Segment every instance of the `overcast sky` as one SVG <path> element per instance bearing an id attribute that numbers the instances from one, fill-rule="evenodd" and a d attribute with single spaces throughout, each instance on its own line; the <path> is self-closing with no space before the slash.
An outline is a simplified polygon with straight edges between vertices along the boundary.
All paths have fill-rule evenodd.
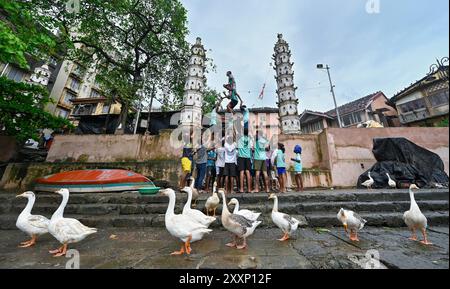
<path id="1" fill-rule="evenodd" d="M 225 74 L 227 70 L 233 71 L 237 84 L 238 91 L 249 106 L 276 106 L 276 84 L 274 78 L 274 71 L 269 65 L 278 33 L 283 33 L 285 39 L 290 44 L 295 74 L 294 82 L 298 87 L 299 111 L 308 110 L 325 111 L 333 108 L 326 71 L 316 69 L 316 63 L 330 64 L 331 68 L 331 75 L 335 85 L 338 104 L 342 104 L 380 90 L 389 97 L 413 82 L 423 77 L 437 57 L 449 56 L 449 0 L 379 0 L 379 13 L 367 13 L 366 6 L 367 0 L 184 0 L 180 0 L 188 10 L 189 31 L 189 40 L 192 44 L 197 36 L 201 37 L 210 57 L 214 59 L 218 72 L 208 74 L 208 85 L 220 91 L 227 80 Z M 263 102 L 256 99 L 265 81 L 267 83 Z M 372 6 L 372 12 L 377 12 L 377 6 Z"/>

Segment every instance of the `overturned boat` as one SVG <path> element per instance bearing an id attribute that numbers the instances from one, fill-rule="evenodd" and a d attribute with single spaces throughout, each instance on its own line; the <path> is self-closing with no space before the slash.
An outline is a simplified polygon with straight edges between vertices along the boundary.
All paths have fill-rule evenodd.
<path id="1" fill-rule="evenodd" d="M 54 191 L 62 188 L 66 188 L 73 193 L 110 192 L 136 191 L 157 192 L 160 188 L 156 187 L 148 178 L 140 174 L 130 171 L 118 169 L 95 169 L 93 170 L 82 170 L 68 171 L 50 175 L 40 178 L 35 181 L 35 191 L 55 192 Z"/>

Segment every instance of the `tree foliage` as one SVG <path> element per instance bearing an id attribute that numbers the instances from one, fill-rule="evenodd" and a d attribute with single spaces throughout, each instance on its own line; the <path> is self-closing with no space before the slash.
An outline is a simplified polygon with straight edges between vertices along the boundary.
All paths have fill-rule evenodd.
<path id="1" fill-rule="evenodd" d="M 97 79 L 105 92 L 116 100 L 122 103 L 121 124 L 125 123 L 129 108 L 144 95 L 151 95 L 148 82 L 156 83 L 170 94 L 180 93 L 179 88 L 180 83 L 184 83 L 184 78 L 180 76 L 185 74 L 188 58 L 189 46 L 185 39 L 188 32 L 186 10 L 178 0 L 87 0 L 79 1 L 73 9 L 67 9 L 67 0 L 30 0 L 36 11 L 36 19 L 45 19 L 44 23 L 51 23 L 50 29 L 57 29 L 67 41 L 68 53 L 69 57 L 88 66 L 94 64 L 97 70 Z M 151 76 L 151 81 L 145 78 Z"/>
<path id="2" fill-rule="evenodd" d="M 37 134 L 39 129 L 48 128 L 55 130 L 63 128 L 73 128 L 68 120 L 54 116 L 44 110 L 45 105 L 49 103 L 50 99 L 47 90 L 41 86 L 15 82 L 4 77 L 0 77 L 0 133 L 5 135 L 14 136 L 19 143 L 23 143 L 30 138 L 37 139 Z"/>
<path id="3" fill-rule="evenodd" d="M 54 51 L 57 43 L 53 36 L 41 26 L 36 24 L 30 12 L 30 4 L 26 1 L 22 1 L 0 0 L 0 13 L 6 17 L 0 20 L 0 62 L 7 63 L 12 63 L 16 64 L 22 68 L 29 68 L 26 57 L 26 55 L 40 59 L 44 58 Z"/>

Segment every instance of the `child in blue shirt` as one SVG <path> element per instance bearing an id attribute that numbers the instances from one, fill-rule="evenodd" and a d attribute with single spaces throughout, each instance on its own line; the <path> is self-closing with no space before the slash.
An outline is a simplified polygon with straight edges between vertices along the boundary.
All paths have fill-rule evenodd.
<path id="1" fill-rule="evenodd" d="M 303 191 L 302 170 L 302 164 L 301 157 L 302 149 L 300 145 L 296 145 L 294 149 L 294 153 L 296 154 L 296 157 L 292 159 L 291 160 L 295 162 L 294 164 L 295 176 L 295 180 L 297 185 L 298 191 Z"/>

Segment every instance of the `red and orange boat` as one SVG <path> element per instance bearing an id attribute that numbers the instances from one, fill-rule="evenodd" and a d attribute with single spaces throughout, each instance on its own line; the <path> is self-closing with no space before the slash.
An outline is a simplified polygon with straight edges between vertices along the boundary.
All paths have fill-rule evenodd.
<path id="1" fill-rule="evenodd" d="M 159 190 L 148 178 L 140 174 L 130 171 L 118 169 L 96 169 L 92 170 L 84 170 L 68 171 L 46 176 L 35 181 L 35 191 L 42 191 L 53 192 L 61 188 L 67 188 L 71 192 L 110 192 L 133 191 L 155 191 Z"/>

